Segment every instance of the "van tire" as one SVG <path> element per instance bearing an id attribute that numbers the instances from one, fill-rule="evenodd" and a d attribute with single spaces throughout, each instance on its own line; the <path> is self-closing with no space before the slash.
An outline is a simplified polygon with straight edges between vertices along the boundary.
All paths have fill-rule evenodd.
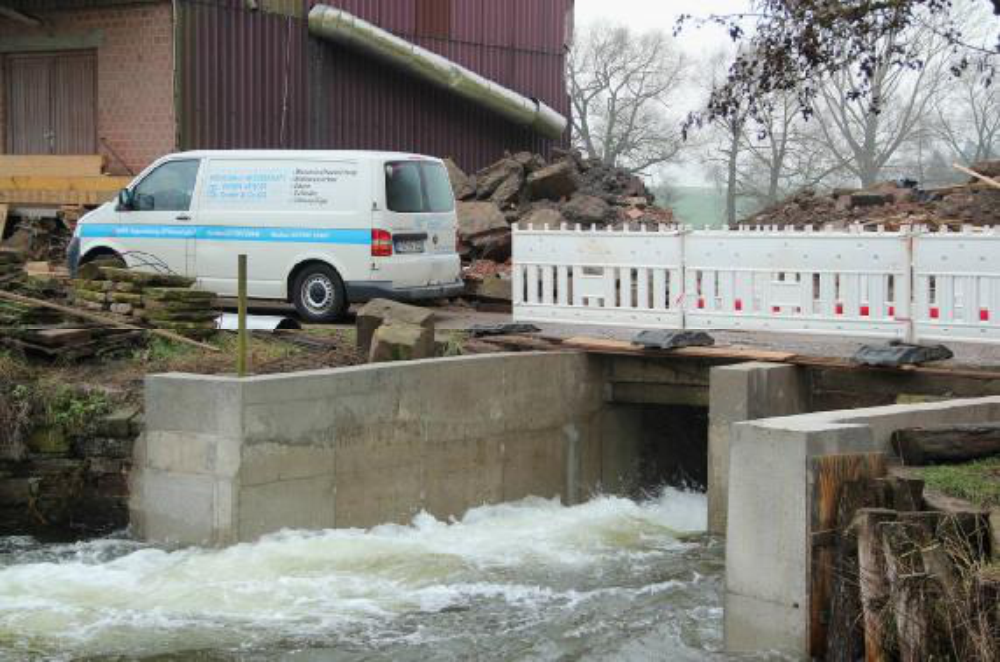
<path id="1" fill-rule="evenodd" d="M 329 323 L 337 321 L 344 317 L 348 307 L 346 289 L 340 276 L 331 266 L 316 263 L 308 265 L 299 272 L 294 280 L 292 296 L 292 301 L 301 318 L 310 323 Z"/>
<path id="2" fill-rule="evenodd" d="M 103 262 L 107 262 L 109 266 L 114 266 L 118 268 L 127 268 L 127 262 L 121 255 L 114 251 L 109 249 L 98 249 L 92 251 L 83 257 L 81 259 L 78 266 L 82 266 L 89 263 L 99 260 Z"/>

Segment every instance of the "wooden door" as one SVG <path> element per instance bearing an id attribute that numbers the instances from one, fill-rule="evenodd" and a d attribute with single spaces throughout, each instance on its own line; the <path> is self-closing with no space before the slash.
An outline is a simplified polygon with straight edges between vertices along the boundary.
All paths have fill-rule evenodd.
<path id="1" fill-rule="evenodd" d="M 6 147 L 9 154 L 97 154 L 96 89 L 96 55 L 91 51 L 68 53 L 12 55 L 7 60 L 7 108 Z"/>

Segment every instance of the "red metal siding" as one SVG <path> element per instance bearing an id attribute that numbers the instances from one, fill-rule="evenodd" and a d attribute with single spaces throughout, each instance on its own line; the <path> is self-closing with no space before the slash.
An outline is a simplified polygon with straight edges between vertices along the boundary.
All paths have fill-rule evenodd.
<path id="1" fill-rule="evenodd" d="M 392 149 L 452 157 L 469 170 L 485 166 L 507 151 L 530 150 L 545 153 L 565 143 L 546 140 L 487 111 L 360 55 L 309 36 L 305 20 L 246 10 L 243 0 L 181 0 L 181 141 L 184 148 L 282 147 Z M 389 0 L 327 0 L 327 4 L 340 7 L 525 95 L 535 97 L 567 116 L 570 112 L 565 83 L 564 25 L 573 0 L 449 0 Z M 318 0 L 303 0 L 303 16 Z M 447 20 L 450 37 L 432 36 L 441 34 Z"/>
<path id="2" fill-rule="evenodd" d="M 229 0 L 213 3 L 202 0 L 186 1 L 179 6 L 178 42 L 180 67 L 180 135 L 182 148 L 292 148 L 309 146 L 306 43 L 308 37 L 302 21 L 292 17 L 246 11 L 244 2 Z"/>

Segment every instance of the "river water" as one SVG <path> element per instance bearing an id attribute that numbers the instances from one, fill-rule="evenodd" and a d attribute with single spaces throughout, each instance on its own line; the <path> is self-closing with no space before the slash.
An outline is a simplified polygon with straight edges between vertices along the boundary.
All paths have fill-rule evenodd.
<path id="1" fill-rule="evenodd" d="M 668 490 L 644 502 L 604 496 L 571 508 L 541 498 L 472 510 L 459 521 L 441 522 L 423 513 L 408 526 L 383 526 L 367 531 L 285 532 L 223 550 L 190 549 L 166 550 L 117 539 L 55 545 L 24 538 L 0 538 L 0 659 L 294 660 L 699 660 L 721 658 L 722 547 L 704 535 L 707 505 L 704 495 Z"/>

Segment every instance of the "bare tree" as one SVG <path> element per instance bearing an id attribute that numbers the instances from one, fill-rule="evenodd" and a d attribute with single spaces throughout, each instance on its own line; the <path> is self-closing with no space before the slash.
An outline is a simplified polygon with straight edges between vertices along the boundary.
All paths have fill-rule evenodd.
<path id="1" fill-rule="evenodd" d="M 942 93 L 935 101 L 932 123 L 932 133 L 952 158 L 969 163 L 1000 157 L 1000 86 L 995 82 L 991 85 L 985 85 L 980 77 L 968 74 L 962 78 L 948 81 Z M 974 38 L 982 39 L 989 34 L 992 21 L 990 13 L 982 3 L 966 0 L 955 4 L 956 21 L 962 30 Z"/>
<path id="2" fill-rule="evenodd" d="M 575 43 L 569 59 L 568 74 L 573 114 L 573 137 L 575 144 L 591 158 L 640 173 L 674 160 L 684 145 L 672 104 L 685 78 L 687 62 L 673 47 L 672 38 L 659 31 L 637 34 L 622 26 L 596 25 L 583 32 Z"/>
<path id="3" fill-rule="evenodd" d="M 935 102 L 934 132 L 956 159 L 967 163 L 971 163 L 1000 157 L 1000 86 L 994 85 L 987 88 L 970 77 L 965 77 L 955 81 L 952 88 Z"/>
<path id="4" fill-rule="evenodd" d="M 878 182 L 892 159 L 907 142 L 915 139 L 925 125 L 925 119 L 940 91 L 947 71 L 945 53 L 947 44 L 931 30 L 923 30 L 918 36 L 906 35 L 905 42 L 922 53 L 921 65 L 912 68 L 900 67 L 894 57 L 903 36 L 891 34 L 881 38 L 881 43 L 876 46 L 872 71 L 861 72 L 862 67 L 843 68 L 833 73 L 820 88 L 821 110 L 817 117 L 824 145 L 840 166 L 857 178 L 863 187 L 868 187 Z M 859 96 L 854 93 L 860 77 L 866 77 L 871 88 L 868 96 Z"/>
<path id="5" fill-rule="evenodd" d="M 741 196 L 752 199 L 757 207 L 769 206 L 798 190 L 819 186 L 842 169 L 842 165 L 826 150 L 817 147 L 818 126 L 805 120 L 800 102 L 793 93 L 780 93 L 769 105 L 759 107 L 758 121 L 743 134 L 744 158 L 739 168 L 738 185 Z"/>
<path id="6" fill-rule="evenodd" d="M 817 147 L 815 123 L 806 122 L 796 96 L 790 93 L 780 93 L 767 104 L 759 104 L 757 119 L 753 120 L 745 106 L 737 112 L 716 117 L 709 132 L 711 144 L 705 160 L 725 196 L 725 221 L 731 225 L 736 223 L 741 210 L 766 207 L 801 189 L 817 186 L 839 171 L 840 166 L 825 150 Z M 732 57 L 720 52 L 708 60 L 708 94 L 724 79 Z"/>

